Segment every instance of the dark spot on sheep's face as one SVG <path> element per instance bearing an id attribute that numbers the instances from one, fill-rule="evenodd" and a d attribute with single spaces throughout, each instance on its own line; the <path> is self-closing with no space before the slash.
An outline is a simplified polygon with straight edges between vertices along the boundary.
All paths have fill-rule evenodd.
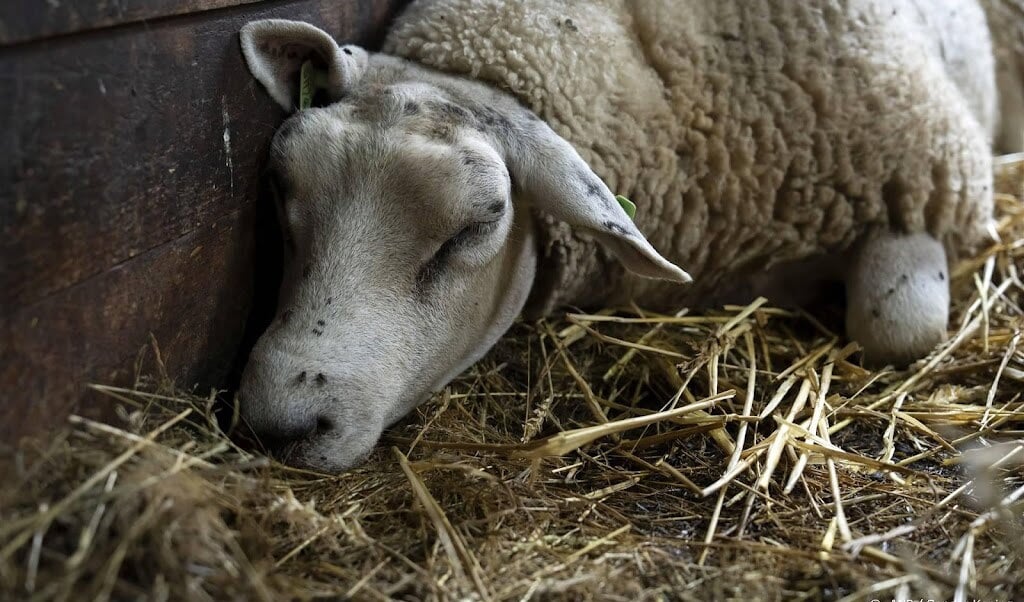
<path id="1" fill-rule="evenodd" d="M 586 171 L 580 171 L 576 176 L 588 197 L 594 197 L 603 199 L 605 196 L 603 187 L 596 177 Z"/>
<path id="2" fill-rule="evenodd" d="M 438 122 L 432 124 L 426 132 L 429 137 L 446 144 L 454 144 L 456 140 L 456 131 L 454 125 L 450 122 Z"/>
<path id="3" fill-rule="evenodd" d="M 486 210 L 490 213 L 499 216 L 504 213 L 505 209 L 505 205 L 504 201 L 495 201 L 487 205 Z"/>
<path id="4" fill-rule="evenodd" d="M 353 54 L 351 49 L 347 47 L 343 47 L 342 50 L 346 55 L 351 55 Z"/>
<path id="5" fill-rule="evenodd" d="M 432 101 L 427 103 L 428 108 L 435 113 L 437 117 L 458 123 L 468 123 L 471 118 L 471 113 L 459 105 L 449 102 L 444 102 Z"/>
<path id="6" fill-rule="evenodd" d="M 572 32 L 578 32 L 579 29 L 572 19 L 568 18 L 562 23 L 566 29 Z"/>
<path id="7" fill-rule="evenodd" d="M 938 280 L 941 281 L 945 281 L 945 273 L 940 271 L 937 275 Z"/>
<path id="8" fill-rule="evenodd" d="M 618 235 L 625 236 L 629 236 L 629 232 L 626 228 L 619 224 L 609 220 L 610 221 L 604 221 L 602 225 L 608 230 Z"/>
<path id="9" fill-rule="evenodd" d="M 871 313 L 874 318 L 880 318 L 881 316 L 880 310 L 876 307 L 871 309 Z"/>
<path id="10" fill-rule="evenodd" d="M 322 327 L 325 326 L 325 321 L 323 320 L 317 320 L 317 325 Z"/>
<path id="11" fill-rule="evenodd" d="M 312 332 L 315 336 L 319 337 L 323 335 L 323 330 L 318 329 L 314 328 L 313 330 L 312 328 Z"/>
<path id="12" fill-rule="evenodd" d="M 473 109 L 473 114 L 477 122 L 477 129 L 484 131 L 488 131 L 493 132 L 502 136 L 508 136 L 513 132 L 514 128 L 512 121 L 508 117 L 493 109 L 488 107 Z"/>
<path id="13" fill-rule="evenodd" d="M 409 116 L 416 115 L 420 113 L 421 109 L 419 104 L 413 101 L 407 101 L 403 106 L 403 110 L 404 114 Z"/>
<path id="14" fill-rule="evenodd" d="M 317 373 L 314 380 L 318 386 L 324 386 L 327 382 L 326 376 L 322 373 Z"/>
<path id="15" fill-rule="evenodd" d="M 325 302 L 325 305 L 330 305 L 333 301 L 333 297 L 328 297 Z"/>
<path id="16" fill-rule="evenodd" d="M 305 383 L 307 377 L 307 373 L 305 371 L 301 371 L 296 377 L 294 381 L 294 384 L 299 385 Z"/>

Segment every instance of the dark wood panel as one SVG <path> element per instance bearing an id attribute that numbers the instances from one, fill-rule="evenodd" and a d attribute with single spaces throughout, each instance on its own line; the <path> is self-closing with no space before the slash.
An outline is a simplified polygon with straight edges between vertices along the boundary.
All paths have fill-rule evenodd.
<path id="1" fill-rule="evenodd" d="M 372 8 L 355 0 L 287 2 L 266 9 L 264 4 L 166 21 L 154 26 L 135 26 L 65 38 L 52 44 L 20 46 L 0 53 L 0 95 L 7 105 L 0 115 L 0 150 L 5 172 L 0 180 L 0 256 L 21 259 L 0 265 L 0 307 L 16 307 L 31 303 L 190 231 L 252 199 L 246 184 L 261 157 L 260 148 L 281 116 L 245 70 L 236 35 L 241 24 L 255 17 L 286 16 L 317 22 L 345 39 L 373 43 L 396 2 L 379 2 Z"/>
<path id="2" fill-rule="evenodd" d="M 148 344 L 150 332 L 156 339 L 169 369 L 181 385 L 219 382 L 229 372 L 243 330 L 251 299 L 253 234 L 251 208 L 223 217 L 202 230 L 147 252 L 127 263 L 0 320 L 0 384 L 0 443 L 59 423 L 77 401 L 87 395 L 87 382 L 130 384 L 133 378 L 133 364 L 141 348 Z M 96 397 L 81 410 L 88 414 L 102 413 L 105 400 Z"/>
<path id="3" fill-rule="evenodd" d="M 84 398 L 86 381 L 129 382 L 135 356 L 152 331 L 165 351 L 172 373 L 182 383 L 223 384 L 244 339 L 242 325 L 252 302 L 253 272 L 254 256 L 252 215 L 265 208 L 256 203 L 257 178 L 270 136 L 283 115 L 249 77 L 238 47 L 237 30 L 248 20 L 270 16 L 310 20 L 346 40 L 374 46 L 402 0 L 297 0 L 258 3 L 0 48 L 0 94 L 6 101 L 0 116 L 0 344 L 0 443 L 62 421 L 68 409 Z M 265 291 L 268 302 L 276 295 L 271 285 Z"/>
<path id="4" fill-rule="evenodd" d="M 0 4 L 0 46 L 76 32 L 183 14 L 192 14 L 204 11 L 262 1 L 260 0 L 107 0 L 75 1 L 7 0 Z"/>

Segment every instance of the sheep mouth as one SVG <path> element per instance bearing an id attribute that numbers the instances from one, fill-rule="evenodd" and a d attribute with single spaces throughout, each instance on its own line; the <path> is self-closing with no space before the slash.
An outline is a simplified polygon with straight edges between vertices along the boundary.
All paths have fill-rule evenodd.
<path id="1" fill-rule="evenodd" d="M 349 470 L 365 462 L 376 446 L 380 438 L 379 432 L 373 442 L 360 452 L 353 454 L 350 449 L 339 449 L 339 442 L 345 440 L 345 435 L 338 431 L 321 431 L 317 430 L 305 439 L 287 444 L 271 452 L 272 457 L 283 464 L 293 468 L 328 474 L 339 474 Z"/>

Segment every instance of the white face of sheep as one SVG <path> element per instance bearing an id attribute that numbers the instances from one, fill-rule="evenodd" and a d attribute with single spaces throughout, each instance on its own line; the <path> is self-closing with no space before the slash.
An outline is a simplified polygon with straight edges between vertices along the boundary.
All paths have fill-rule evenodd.
<path id="1" fill-rule="evenodd" d="M 589 232 L 608 247 L 632 270 L 649 277 L 688 281 L 687 274 L 660 256 L 638 231 L 607 189 L 566 142 L 509 98 L 476 84 L 434 74 L 389 57 L 371 56 L 355 46 L 338 47 L 327 34 L 307 24 L 274 20 L 250 23 L 242 32 L 242 48 L 253 74 L 282 106 L 292 111 L 298 89 L 295 73 L 310 55 L 326 68 L 330 106 L 303 110 L 289 118 L 275 136 L 270 157 L 286 244 L 286 266 L 277 317 L 250 354 L 239 396 L 242 415 L 257 434 L 294 464 L 329 471 L 346 470 L 371 450 L 384 428 L 407 413 L 482 356 L 511 324 L 530 292 L 536 263 L 531 214 L 526 204 Z"/>

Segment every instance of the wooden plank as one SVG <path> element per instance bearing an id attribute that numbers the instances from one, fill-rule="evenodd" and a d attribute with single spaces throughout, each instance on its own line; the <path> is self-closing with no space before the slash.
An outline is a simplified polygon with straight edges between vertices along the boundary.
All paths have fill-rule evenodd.
<path id="1" fill-rule="evenodd" d="M 7 158 L 7 177 L 0 179 L 0 257 L 19 259 L 0 264 L 0 307 L 22 307 L 186 233 L 248 201 L 245 182 L 255 172 L 262 153 L 256 152 L 282 116 L 246 71 L 238 45 L 237 30 L 252 17 L 287 16 L 318 23 L 346 40 L 372 43 L 398 1 L 380 2 L 372 9 L 353 0 L 335 1 L 291 2 L 266 9 L 261 6 L 208 13 L 212 18 L 184 17 L 145 27 L 140 25 L 66 38 L 45 47 L 32 45 L 0 51 L 0 94 L 8 106 L 0 115 L 0 156 Z"/>
<path id="2" fill-rule="evenodd" d="M 22 0 L 7 0 L 0 4 L 0 46 L 78 32 L 184 14 L 189 14 L 261 1 L 257 0 L 95 0 L 90 2 Z"/>
<path id="3" fill-rule="evenodd" d="M 0 349 L 0 443 L 59 424 L 76 403 L 87 396 L 87 382 L 130 384 L 134 380 L 133 365 L 140 350 L 148 344 L 150 333 L 156 338 L 169 369 L 180 385 L 219 383 L 228 374 L 242 336 L 251 299 L 252 279 L 252 207 L 224 217 L 207 228 L 148 252 L 119 267 L 6 317 L 0 324 L 0 336 L 5 343 Z M 90 402 L 78 410 L 92 415 L 103 414 L 110 400 L 93 395 Z"/>
<path id="4" fill-rule="evenodd" d="M 257 178 L 270 136 L 283 115 L 250 78 L 239 51 L 237 33 L 242 24 L 254 18 L 283 17 L 308 20 L 338 34 L 338 38 L 373 46 L 402 0 L 299 0 L 268 2 L 63 37 L 44 44 L 26 44 L 0 49 L 0 93 L 7 103 L 0 115 L 0 153 L 5 159 L 0 185 L 0 443 L 62 421 L 67 410 L 84 396 L 83 383 L 97 380 L 128 383 L 133 359 L 152 331 L 170 358 L 172 372 L 182 383 L 222 384 L 243 340 L 241 322 L 250 306 L 253 277 L 252 219 Z M 270 284 L 263 293 L 271 303 L 277 293 Z"/>

